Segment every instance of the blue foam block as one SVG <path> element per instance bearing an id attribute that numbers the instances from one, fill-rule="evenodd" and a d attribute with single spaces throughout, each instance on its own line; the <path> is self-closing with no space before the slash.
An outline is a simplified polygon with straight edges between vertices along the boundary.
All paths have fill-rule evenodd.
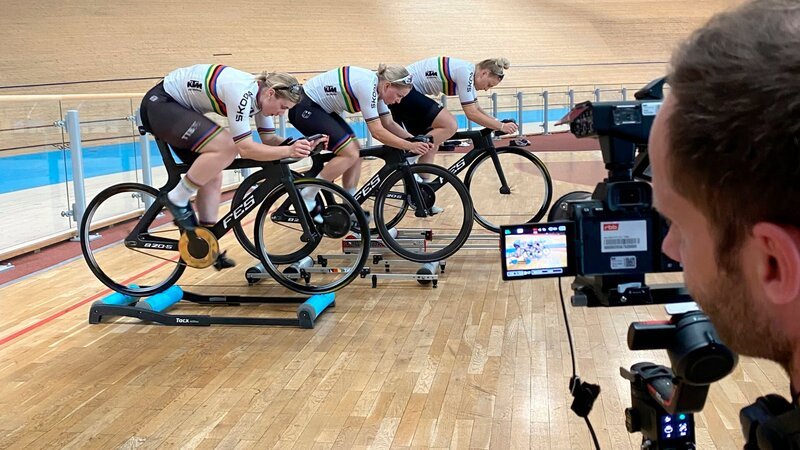
<path id="1" fill-rule="evenodd" d="M 138 303 L 137 307 L 154 311 L 160 312 L 170 307 L 182 299 L 183 295 L 183 291 L 179 286 L 175 285 L 160 293 L 152 296 Z"/>
<path id="2" fill-rule="evenodd" d="M 325 294 L 321 294 L 313 295 L 298 307 L 298 314 L 302 311 L 307 311 L 312 321 L 335 301 L 335 293 L 327 293 Z"/>
<path id="3" fill-rule="evenodd" d="M 112 305 L 129 305 L 135 303 L 138 299 L 138 298 L 116 292 L 115 292 L 102 298 L 101 301 L 103 304 Z M 136 289 L 138 288 L 138 285 L 129 285 L 129 288 Z"/>

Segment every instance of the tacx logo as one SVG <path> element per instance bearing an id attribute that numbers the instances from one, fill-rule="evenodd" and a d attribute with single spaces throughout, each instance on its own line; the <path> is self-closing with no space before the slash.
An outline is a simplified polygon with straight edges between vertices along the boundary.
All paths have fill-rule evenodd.
<path id="1" fill-rule="evenodd" d="M 603 224 L 603 230 L 606 231 L 618 231 L 619 229 L 619 223 L 605 223 L 607 224 Z"/>
<path id="2" fill-rule="evenodd" d="M 187 83 L 187 89 L 190 90 L 198 91 L 202 89 L 202 84 L 200 81 L 194 80 L 189 80 Z"/>
<path id="3" fill-rule="evenodd" d="M 336 94 L 337 92 L 337 87 L 332 85 L 325 85 L 324 88 L 324 92 L 327 94 Z"/>
<path id="4" fill-rule="evenodd" d="M 237 106 L 237 112 L 235 117 L 235 121 L 238 122 L 242 121 L 244 117 L 245 111 L 249 103 L 250 98 L 253 96 L 252 92 L 248 91 L 245 93 Z M 249 118 L 249 111 L 248 116 Z"/>
<path id="5" fill-rule="evenodd" d="M 425 72 L 425 76 L 428 77 L 438 77 L 438 72 L 433 70 L 429 70 Z"/>

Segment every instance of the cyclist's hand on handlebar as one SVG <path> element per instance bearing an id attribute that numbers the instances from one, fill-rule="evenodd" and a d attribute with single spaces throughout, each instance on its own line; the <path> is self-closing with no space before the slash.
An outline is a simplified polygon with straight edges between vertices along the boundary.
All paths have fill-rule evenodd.
<path id="1" fill-rule="evenodd" d="M 512 134 L 518 131 L 518 127 L 516 123 L 514 122 L 504 122 L 506 123 L 502 123 L 502 125 L 499 131 L 503 132 L 505 134 Z"/>
<path id="2" fill-rule="evenodd" d="M 407 150 L 413 153 L 419 155 L 424 155 L 434 148 L 431 143 L 423 142 L 412 142 L 410 148 Z"/>
<path id="3" fill-rule="evenodd" d="M 312 144 L 308 140 L 304 139 L 299 139 L 291 144 L 289 147 L 289 157 L 294 158 L 303 158 L 309 156 L 310 152 L 312 148 Z"/>

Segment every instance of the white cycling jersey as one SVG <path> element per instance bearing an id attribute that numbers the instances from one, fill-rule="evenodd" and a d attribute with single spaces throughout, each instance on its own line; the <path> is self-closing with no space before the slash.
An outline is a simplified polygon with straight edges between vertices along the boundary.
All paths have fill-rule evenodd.
<path id="1" fill-rule="evenodd" d="M 262 115 L 256 101 L 259 86 L 253 75 L 224 65 L 200 64 L 178 69 L 169 73 L 164 79 L 164 90 L 180 104 L 202 114 L 213 112 L 228 117 L 229 129 L 235 144 L 251 136 L 250 117 L 254 116 L 258 133 L 275 133 L 273 117 Z"/>
<path id="2" fill-rule="evenodd" d="M 406 67 L 412 77 L 415 89 L 427 95 L 437 96 L 443 93 L 449 96 L 458 95 L 462 105 L 468 105 L 476 102 L 477 98 L 474 82 L 475 65 L 467 61 L 446 57 L 432 57 L 414 63 Z"/>
<path id="3" fill-rule="evenodd" d="M 329 113 L 340 113 L 344 111 L 352 113 L 361 112 L 366 123 L 377 119 L 381 116 L 391 112 L 383 101 L 378 98 L 378 76 L 370 70 L 352 66 L 344 66 L 313 77 L 304 84 L 303 89 L 308 97 Z"/>

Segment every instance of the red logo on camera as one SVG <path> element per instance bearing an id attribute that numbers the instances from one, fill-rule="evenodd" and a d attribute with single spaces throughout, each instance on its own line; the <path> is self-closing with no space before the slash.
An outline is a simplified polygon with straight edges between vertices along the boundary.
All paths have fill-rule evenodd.
<path id="1" fill-rule="evenodd" d="M 619 223 L 605 223 L 607 224 L 603 224 L 603 231 L 618 231 L 619 229 Z"/>

